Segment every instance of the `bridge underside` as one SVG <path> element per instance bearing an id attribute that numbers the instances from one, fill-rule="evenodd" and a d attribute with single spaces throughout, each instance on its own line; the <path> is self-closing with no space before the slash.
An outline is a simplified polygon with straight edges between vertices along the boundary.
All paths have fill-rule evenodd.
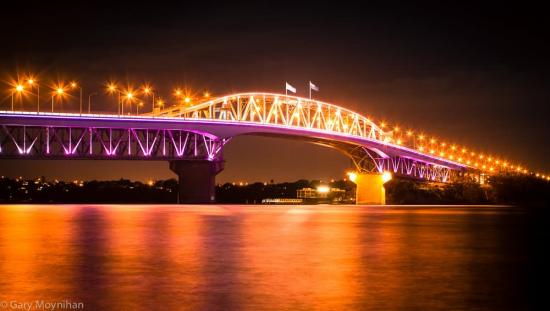
<path id="1" fill-rule="evenodd" d="M 338 148 L 348 155 L 359 173 L 378 173 L 389 172 L 396 176 L 400 176 L 422 180 L 441 182 L 450 182 L 452 177 L 456 176 L 459 172 L 448 167 L 426 162 L 420 161 L 414 158 L 405 157 L 397 155 L 391 156 L 374 151 L 366 147 L 360 146 L 339 146 Z"/>
<path id="2" fill-rule="evenodd" d="M 215 177 L 223 168 L 222 148 L 227 139 L 214 139 L 209 135 L 186 131 L 170 129 L 170 130 L 130 128 L 65 127 L 60 127 L 11 125 L 1 125 L 0 132 L 0 158 L 11 159 L 53 159 L 134 160 L 162 160 L 169 161 L 171 170 L 178 174 L 179 184 L 178 203 L 211 203 L 215 201 Z"/>
<path id="3" fill-rule="evenodd" d="M 421 180 L 439 182 L 450 182 L 455 177 L 463 171 L 438 164 L 424 161 L 411 157 L 403 156 L 393 153 L 389 150 L 371 148 L 352 143 L 342 142 L 319 138 L 313 138 L 299 137 L 287 135 L 260 134 L 264 136 L 291 139 L 304 141 L 338 150 L 350 159 L 356 171 L 360 173 L 378 173 L 389 172 L 396 176 Z"/>
<path id="4" fill-rule="evenodd" d="M 221 157 L 222 148 L 226 140 L 213 139 L 208 135 L 173 129 L 157 130 L 134 128 L 63 127 L 8 125 L 1 125 L 0 134 L 0 154 L 2 158 L 62 159 L 157 160 L 214 160 Z"/>

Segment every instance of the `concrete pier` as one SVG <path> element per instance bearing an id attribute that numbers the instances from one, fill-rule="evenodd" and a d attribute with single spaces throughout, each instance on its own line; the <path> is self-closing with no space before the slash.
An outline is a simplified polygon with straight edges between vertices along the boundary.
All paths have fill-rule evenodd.
<path id="1" fill-rule="evenodd" d="M 186 160 L 181 160 L 177 161 L 169 161 L 170 169 L 178 175 L 178 203 L 183 204 L 196 204 L 215 203 L 215 176 L 223 170 L 223 161 L 206 161 L 202 160 L 198 161 Z"/>
<path id="2" fill-rule="evenodd" d="M 368 204 L 383 205 L 386 203 L 385 196 L 385 190 L 383 186 L 385 182 L 383 174 L 377 173 L 355 173 L 354 180 L 357 186 L 356 191 L 356 204 Z"/>

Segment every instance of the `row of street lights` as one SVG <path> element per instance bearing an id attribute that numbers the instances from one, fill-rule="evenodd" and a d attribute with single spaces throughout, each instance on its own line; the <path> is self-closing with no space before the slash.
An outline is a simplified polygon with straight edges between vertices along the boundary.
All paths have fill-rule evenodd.
<path id="1" fill-rule="evenodd" d="M 126 103 L 130 103 L 130 110 L 132 102 L 137 101 L 136 108 L 136 114 L 139 114 L 139 108 L 145 106 L 143 102 L 139 100 L 137 96 L 141 94 L 147 97 L 151 97 L 151 112 L 154 112 L 155 107 L 163 108 L 164 104 L 163 99 L 159 98 L 153 88 L 149 84 L 144 85 L 140 88 L 135 90 L 130 86 L 125 89 L 120 88 L 115 82 L 109 82 L 106 86 L 107 93 L 113 95 L 118 95 L 117 108 L 118 115 L 124 115 L 124 107 Z M 51 88 L 52 92 L 51 101 L 51 112 L 54 112 L 56 97 L 60 100 L 71 90 L 79 90 L 79 113 L 83 114 L 83 89 L 75 80 L 66 86 L 61 82 Z M 28 89 L 32 90 L 36 88 L 37 106 L 37 112 L 40 113 L 40 85 L 34 77 L 30 76 L 24 80 L 13 84 L 11 95 L 11 110 L 14 111 L 14 94 L 22 95 Z M 184 93 L 180 88 L 174 89 L 174 97 L 183 104 L 191 104 L 192 100 L 191 96 Z M 98 92 L 93 92 L 88 95 L 88 113 L 91 113 L 91 101 L 92 97 L 98 95 Z M 203 94 L 204 99 L 208 99 L 210 95 L 208 91 Z"/>
<path id="2" fill-rule="evenodd" d="M 115 83 L 111 82 L 107 84 L 107 92 L 110 94 L 118 94 L 118 113 L 124 115 L 124 102 L 131 102 L 137 98 L 138 91 L 134 91 L 130 86 L 126 91 L 121 90 Z M 164 104 L 161 98 L 156 102 L 155 93 L 152 87 L 148 85 L 144 85 L 141 89 L 142 93 L 147 97 L 152 96 L 151 109 L 152 113 L 156 105 L 163 106 Z M 143 107 L 144 103 L 140 101 L 136 106 L 136 114 L 139 114 L 139 106 Z"/>
<path id="3" fill-rule="evenodd" d="M 36 87 L 37 93 L 37 112 L 40 113 L 40 85 L 34 78 L 30 77 L 24 83 L 18 82 L 14 87 L 11 93 L 11 110 L 14 111 L 14 95 L 17 94 L 21 95 L 25 92 L 26 84 L 31 90 Z M 52 89 L 51 103 L 51 111 L 54 112 L 54 107 L 55 97 L 62 97 L 66 92 L 66 87 L 63 86 L 63 84 L 59 84 Z M 82 87 L 76 82 L 74 81 L 68 86 L 72 89 L 80 89 L 80 114 L 82 114 Z"/>
<path id="4" fill-rule="evenodd" d="M 152 113 L 156 107 L 163 108 L 165 103 L 161 98 L 157 98 L 156 92 L 154 90 L 150 85 L 146 84 L 140 88 L 135 90 L 130 85 L 124 90 L 120 88 L 115 82 L 109 82 L 107 85 L 107 93 L 118 96 L 118 113 L 124 115 L 124 105 L 128 102 L 131 104 L 137 97 L 137 95 L 142 94 L 147 97 L 152 97 L 151 109 Z M 178 88 L 176 88 L 173 93 L 174 97 L 183 104 L 188 105 L 192 103 L 192 97 L 185 92 Z M 139 114 L 139 108 L 145 105 L 140 100 L 136 106 L 136 113 Z M 207 99 L 210 98 L 210 93 L 206 90 L 203 94 L 203 99 Z"/>

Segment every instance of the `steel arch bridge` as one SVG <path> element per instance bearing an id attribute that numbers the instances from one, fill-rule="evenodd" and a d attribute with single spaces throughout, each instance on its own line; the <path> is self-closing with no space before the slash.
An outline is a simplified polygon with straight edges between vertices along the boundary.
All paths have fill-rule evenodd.
<path id="1" fill-rule="evenodd" d="M 154 113 L 159 117 L 180 118 L 186 120 L 199 120 L 215 124 L 221 124 L 234 129 L 218 131 L 211 131 L 220 137 L 227 138 L 242 134 L 267 135 L 297 138 L 340 150 L 350 158 L 358 171 L 365 172 L 378 172 L 389 171 L 395 174 L 434 181 L 448 182 L 452 176 L 475 168 L 451 159 L 427 154 L 403 145 L 394 135 L 393 131 L 386 131 L 368 118 L 348 109 L 320 101 L 297 97 L 271 93 L 239 93 L 213 99 L 203 103 L 189 107 L 173 107 Z"/>
<path id="2" fill-rule="evenodd" d="M 445 182 L 449 181 L 453 172 L 462 172 L 473 167 L 446 158 L 430 155 L 400 144 L 392 131 L 386 131 L 369 119 L 357 113 L 335 105 L 319 101 L 273 93 L 241 93 L 217 98 L 189 107 L 176 107 L 138 116 L 128 116 L 84 114 L 15 112 L 5 111 L 0 113 L 0 158 L 85 159 L 198 160 L 221 161 L 223 145 L 236 135 L 263 135 L 295 138 L 340 150 L 350 158 L 357 170 L 367 172 L 378 172 L 389 171 L 395 174 L 430 180 Z"/>
<path id="3" fill-rule="evenodd" d="M 415 146 L 403 143 L 394 131 L 388 131 L 368 118 L 345 108 L 320 101 L 279 94 L 257 92 L 233 94 L 212 99 L 189 107 L 179 106 L 135 116 L 127 115 L 52 113 L 0 111 L 0 158 L 35 159 L 89 159 L 166 160 L 171 162 L 170 166 L 180 177 L 180 187 L 194 188 L 201 183 L 209 184 L 209 201 L 213 201 L 214 175 L 223 169 L 223 146 L 234 137 L 240 135 L 264 135 L 297 139 L 337 149 L 349 157 L 357 170 L 364 173 L 389 171 L 394 174 L 422 180 L 449 182 L 468 171 L 478 171 L 476 167 L 470 166 L 458 156 L 421 152 Z M 210 176 L 199 182 L 183 182 L 193 175 Z M 188 201 L 204 201 L 204 194 L 186 199 Z"/>

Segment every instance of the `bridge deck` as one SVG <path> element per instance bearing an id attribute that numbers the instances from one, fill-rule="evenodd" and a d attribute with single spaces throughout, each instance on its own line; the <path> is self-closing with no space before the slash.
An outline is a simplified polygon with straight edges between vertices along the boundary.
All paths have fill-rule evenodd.
<path id="1" fill-rule="evenodd" d="M 106 114 L 45 113 L 0 111 L 0 125 L 13 125 L 33 127 L 84 127 L 126 129 L 177 130 L 182 130 L 200 134 L 215 139 L 223 139 L 241 135 L 271 135 L 283 137 L 292 137 L 309 141 L 338 143 L 339 144 L 348 144 L 370 148 L 388 157 L 395 156 L 417 160 L 429 164 L 447 167 L 456 170 L 465 170 L 468 166 L 443 158 L 427 155 L 406 147 L 382 142 L 363 137 L 334 132 L 329 132 L 317 129 L 273 124 L 260 124 L 255 122 L 198 119 L 194 118 L 141 116 L 122 116 Z"/>

